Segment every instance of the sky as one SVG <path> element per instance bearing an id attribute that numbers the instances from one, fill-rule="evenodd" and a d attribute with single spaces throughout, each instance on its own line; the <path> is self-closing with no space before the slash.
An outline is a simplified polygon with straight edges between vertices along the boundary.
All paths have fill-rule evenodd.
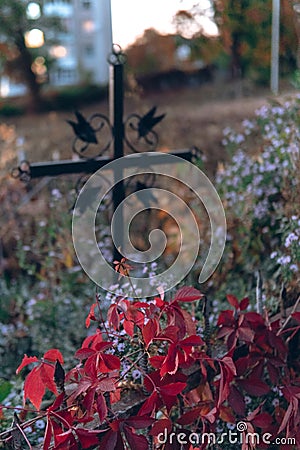
<path id="1" fill-rule="evenodd" d="M 175 28 L 172 24 L 172 18 L 178 10 L 185 9 L 189 9 L 195 4 L 200 3 L 207 6 L 208 0 L 202 0 L 198 1 L 192 0 L 111 0 L 113 36 L 113 41 L 124 48 L 135 41 L 137 37 L 142 35 L 145 29 L 154 28 L 163 34 L 171 33 L 175 33 Z"/>

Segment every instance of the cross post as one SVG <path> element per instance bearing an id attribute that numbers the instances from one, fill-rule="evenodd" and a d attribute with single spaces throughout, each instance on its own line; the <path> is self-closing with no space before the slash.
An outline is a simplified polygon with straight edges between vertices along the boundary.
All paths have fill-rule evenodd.
<path id="1" fill-rule="evenodd" d="M 134 167 L 136 162 L 141 156 L 146 154 L 150 165 L 159 165 L 165 162 L 163 156 L 159 153 L 155 154 L 159 138 L 153 128 L 165 115 L 155 116 L 156 106 L 143 116 L 133 113 L 124 121 L 123 117 L 124 101 L 124 66 L 126 58 L 119 46 L 113 46 L 113 50 L 108 59 L 111 68 L 110 83 L 109 87 L 110 91 L 110 118 L 98 113 L 92 115 L 87 121 L 79 111 L 75 112 L 78 123 L 68 121 L 75 131 L 75 137 L 72 150 L 80 156 L 80 160 L 66 160 L 31 163 L 23 160 L 11 173 L 14 178 L 18 178 L 25 182 L 42 177 L 54 177 L 71 174 L 92 174 L 109 163 L 124 156 L 124 142 L 134 154 L 130 155 L 130 161 L 127 165 Z M 114 173 L 114 179 L 122 179 L 112 187 L 113 214 L 119 206 L 119 220 L 114 223 L 115 230 L 123 230 L 123 201 L 126 197 L 125 187 L 122 178 L 123 168 L 118 168 L 118 173 Z M 177 150 L 168 153 L 179 157 L 190 162 L 201 155 L 201 151 L 196 148 L 186 150 Z M 110 136 L 109 140 L 105 142 L 99 151 L 98 135 L 105 129 L 109 130 Z M 113 260 L 120 260 L 121 254 L 113 242 Z M 111 146 L 113 141 L 113 158 L 104 154 Z M 123 238 L 119 236 L 120 250 L 122 250 Z M 94 148 L 92 156 L 87 155 L 90 147 Z M 127 135 L 131 133 L 135 134 L 135 140 Z M 138 147 L 143 144 L 143 151 Z M 112 236 L 115 235 L 112 229 Z"/>

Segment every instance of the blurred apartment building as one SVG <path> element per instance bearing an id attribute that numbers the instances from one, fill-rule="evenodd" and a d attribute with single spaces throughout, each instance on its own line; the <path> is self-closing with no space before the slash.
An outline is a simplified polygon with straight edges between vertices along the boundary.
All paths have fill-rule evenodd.
<path id="1" fill-rule="evenodd" d="M 86 81 L 98 84 L 105 84 L 108 80 L 108 71 L 107 58 L 112 46 L 112 34 L 111 19 L 110 0 L 45 0 L 43 11 L 46 16 L 55 15 L 61 19 L 64 30 L 51 37 L 57 39 L 58 43 L 49 48 L 50 57 L 56 58 L 52 69 L 49 74 L 49 83 L 56 86 L 75 84 Z"/>
<path id="2" fill-rule="evenodd" d="M 48 85 L 57 87 L 62 86 L 75 85 L 80 83 L 107 84 L 109 76 L 109 70 L 107 62 L 107 57 L 112 47 L 112 33 L 110 0 L 44 0 L 41 13 L 46 17 L 56 16 L 60 19 L 62 26 L 62 31 L 45 30 L 45 41 L 40 48 L 41 54 L 47 54 L 52 61 L 47 74 Z M 0 95 L 18 95 L 25 92 L 25 87 L 15 83 L 3 76 L 0 85 Z M 33 15 L 35 10 L 38 18 L 38 4 L 33 1 L 30 5 Z"/>

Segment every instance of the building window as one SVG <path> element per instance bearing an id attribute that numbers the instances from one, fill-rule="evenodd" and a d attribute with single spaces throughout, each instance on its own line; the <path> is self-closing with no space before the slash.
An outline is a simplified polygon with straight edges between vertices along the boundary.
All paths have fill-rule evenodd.
<path id="1" fill-rule="evenodd" d="M 92 20 L 84 20 L 82 24 L 82 28 L 84 32 L 89 33 L 93 32 L 95 29 L 95 22 Z"/>
<path id="2" fill-rule="evenodd" d="M 75 82 L 76 82 L 76 73 L 74 69 L 68 68 L 58 68 L 54 74 L 54 80 L 55 84 L 63 85 L 66 84 L 71 84 Z"/>
<path id="3" fill-rule="evenodd" d="M 84 49 L 86 57 L 87 56 L 93 56 L 95 52 L 95 49 L 93 44 L 86 44 Z"/>
<path id="4" fill-rule="evenodd" d="M 87 10 L 90 10 L 92 6 L 92 1 L 90 0 L 82 0 L 82 7 Z"/>

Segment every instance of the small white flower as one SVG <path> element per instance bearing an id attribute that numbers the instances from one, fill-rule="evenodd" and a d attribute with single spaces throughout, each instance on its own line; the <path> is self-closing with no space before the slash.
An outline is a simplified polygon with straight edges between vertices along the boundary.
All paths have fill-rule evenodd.
<path id="1" fill-rule="evenodd" d="M 36 428 L 40 429 L 44 429 L 45 427 L 45 422 L 43 420 L 39 419 L 40 420 L 37 420 L 35 424 Z"/>
<path id="2" fill-rule="evenodd" d="M 136 369 L 132 371 L 132 378 L 135 380 L 141 377 L 141 372 L 137 369 Z"/>
<path id="3" fill-rule="evenodd" d="M 62 194 L 61 193 L 58 189 L 53 189 L 51 192 L 52 197 L 53 197 L 57 200 L 61 198 L 62 198 Z"/>
<path id="4" fill-rule="evenodd" d="M 295 241 L 299 240 L 299 238 L 296 234 L 292 232 L 292 233 L 289 234 L 286 238 L 285 243 L 285 247 L 288 248 L 291 244 L 294 240 Z"/>
<path id="5" fill-rule="evenodd" d="M 117 346 L 117 348 L 119 352 L 123 352 L 125 348 L 125 343 L 119 343 Z"/>
<path id="6" fill-rule="evenodd" d="M 246 405 L 247 403 L 247 405 L 251 403 L 252 401 L 252 400 L 249 396 L 245 396 L 244 398 L 245 402 Z"/>
<path id="7" fill-rule="evenodd" d="M 277 259 L 277 263 L 281 265 L 286 265 L 290 263 L 291 261 L 291 256 L 289 255 L 285 256 L 282 256 Z"/>

